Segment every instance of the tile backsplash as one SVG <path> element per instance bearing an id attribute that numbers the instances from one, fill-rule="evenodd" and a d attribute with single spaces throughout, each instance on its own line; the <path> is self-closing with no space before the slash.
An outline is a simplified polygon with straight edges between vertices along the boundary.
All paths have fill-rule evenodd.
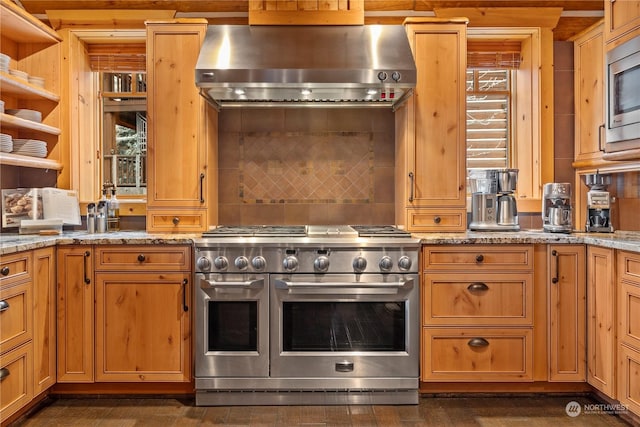
<path id="1" fill-rule="evenodd" d="M 236 110 L 222 110 L 219 117 L 219 224 L 392 224 L 394 217 L 394 117 L 391 109 L 365 108 L 295 108 L 255 108 Z"/>

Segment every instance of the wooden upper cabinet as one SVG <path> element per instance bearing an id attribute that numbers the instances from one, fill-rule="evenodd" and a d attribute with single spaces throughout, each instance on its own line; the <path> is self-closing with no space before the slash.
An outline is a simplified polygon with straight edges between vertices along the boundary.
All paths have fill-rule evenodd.
<path id="1" fill-rule="evenodd" d="M 632 0 L 604 0 L 605 24 L 605 43 L 615 42 L 615 44 L 621 43 L 628 40 L 637 35 L 640 35 L 640 1 Z"/>
<path id="2" fill-rule="evenodd" d="M 427 22 L 408 20 L 406 27 L 411 47 L 415 58 L 418 78 L 413 97 L 396 112 L 396 168 L 397 222 L 412 231 L 463 231 L 466 227 L 466 127 L 465 123 L 466 105 L 465 81 L 466 65 L 466 23 L 434 19 Z"/>
<path id="3" fill-rule="evenodd" d="M 249 0 L 249 25 L 364 25 L 364 0 Z"/>
<path id="4" fill-rule="evenodd" d="M 217 200 L 215 194 L 217 190 L 215 164 L 216 147 L 211 142 L 217 138 L 217 113 L 207 105 L 196 86 L 194 70 L 207 27 L 206 20 L 185 20 L 147 22 L 147 77 L 148 155 L 147 231 L 164 232 L 192 232 L 203 231 L 211 223 L 215 223 Z"/>
<path id="5" fill-rule="evenodd" d="M 604 81 L 604 41 L 603 30 L 604 24 L 600 23 L 574 40 L 574 56 L 575 126 L 575 141 L 574 154 L 577 167 L 590 165 L 597 161 L 601 160 L 602 154 L 604 131 L 603 127 L 605 119 Z"/>

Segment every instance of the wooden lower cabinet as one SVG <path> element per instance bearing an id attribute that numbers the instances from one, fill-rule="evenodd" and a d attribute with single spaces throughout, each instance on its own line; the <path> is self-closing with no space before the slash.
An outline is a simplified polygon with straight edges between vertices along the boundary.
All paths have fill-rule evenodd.
<path id="1" fill-rule="evenodd" d="M 96 381 L 190 381 L 190 360 L 189 285 L 189 273 L 96 273 Z"/>
<path id="2" fill-rule="evenodd" d="M 112 382 L 191 382 L 191 310 L 191 247 L 186 245 L 170 245 L 123 245 L 63 246 L 58 249 L 59 266 L 58 271 L 58 382 L 63 383 Z"/>
<path id="3" fill-rule="evenodd" d="M 533 358 L 534 354 L 533 245 L 472 245 L 463 247 L 447 245 L 423 246 L 422 263 L 421 309 L 422 313 L 421 378 L 422 382 L 517 382 L 534 380 Z"/>
<path id="4" fill-rule="evenodd" d="M 5 422 L 34 399 L 49 389 L 56 382 L 55 309 L 55 247 L 49 247 L 3 256 L 1 261 L 0 290 L 0 421 Z"/>
<path id="5" fill-rule="evenodd" d="M 92 246 L 79 245 L 77 246 L 59 246 L 57 252 L 57 347 L 58 351 L 57 370 L 58 382 L 85 383 L 94 381 L 94 291 Z"/>
<path id="6" fill-rule="evenodd" d="M 34 395 L 38 395 L 48 389 L 56 383 L 56 259 L 54 247 L 33 250 L 34 277 L 33 282 L 33 302 L 34 324 L 33 341 L 34 357 L 33 361 L 34 371 Z"/>
<path id="7" fill-rule="evenodd" d="M 549 367 L 549 381 L 569 381 L 582 382 L 586 381 L 586 350 L 585 346 L 586 324 L 586 288 L 585 245 L 552 244 L 547 246 L 547 271 L 548 307 Z"/>
<path id="8" fill-rule="evenodd" d="M 617 270 L 617 284 L 618 310 L 617 314 L 618 360 L 616 376 L 617 376 L 617 399 L 636 415 L 640 417 L 640 253 L 619 250 L 617 254 L 616 266 Z"/>
<path id="9" fill-rule="evenodd" d="M 477 329 L 471 328 L 423 328 L 423 340 L 422 377 L 431 381 L 533 381 L 533 333 L 531 328 L 481 328 Z"/>
<path id="10" fill-rule="evenodd" d="M 99 382 L 189 382 L 191 378 L 191 310 L 191 246 L 177 245 L 158 246 L 150 245 L 104 245 L 96 247 L 95 363 L 95 380 Z"/>
<path id="11" fill-rule="evenodd" d="M 614 249 L 593 246 L 589 246 L 587 250 L 587 369 L 587 382 L 610 398 L 616 398 L 615 373 L 617 343 L 615 335 L 616 312 L 615 285 L 615 262 Z"/>

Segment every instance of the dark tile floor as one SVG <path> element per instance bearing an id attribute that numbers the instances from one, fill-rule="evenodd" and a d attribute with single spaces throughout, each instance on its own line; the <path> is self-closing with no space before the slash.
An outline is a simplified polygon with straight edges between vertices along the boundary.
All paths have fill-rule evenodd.
<path id="1" fill-rule="evenodd" d="M 420 405 L 400 406 L 276 406 L 195 407 L 192 401 L 165 398 L 149 399 L 114 398 L 50 399 L 45 406 L 31 416 L 18 420 L 13 426 L 207 426 L 211 425 L 242 426 L 404 426 L 506 427 L 517 426 L 528 427 L 549 426 L 553 427 L 572 426 L 630 426 L 618 416 L 607 413 L 610 408 L 586 396 L 477 397 L 425 397 L 420 398 Z M 566 407 L 576 401 L 581 413 L 572 417 L 567 414 Z"/>

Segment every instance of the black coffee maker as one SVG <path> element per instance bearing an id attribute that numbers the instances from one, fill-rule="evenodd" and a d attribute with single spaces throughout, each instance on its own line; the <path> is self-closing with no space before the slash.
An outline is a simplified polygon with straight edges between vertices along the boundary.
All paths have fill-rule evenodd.
<path id="1" fill-rule="evenodd" d="M 606 191 L 607 187 L 611 182 L 611 176 L 606 174 L 602 175 L 597 172 L 594 174 L 589 174 L 585 175 L 585 183 L 589 188 L 587 195 L 587 213 L 585 229 L 588 232 L 614 232 L 611 222 L 611 200 L 610 193 Z"/>

